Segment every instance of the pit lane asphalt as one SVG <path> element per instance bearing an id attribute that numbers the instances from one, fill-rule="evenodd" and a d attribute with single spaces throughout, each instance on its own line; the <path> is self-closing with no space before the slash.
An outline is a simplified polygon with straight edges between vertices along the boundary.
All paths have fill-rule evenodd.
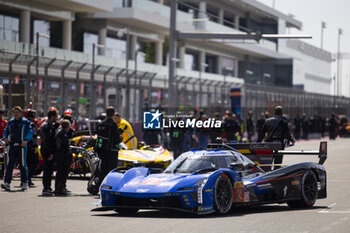
<path id="1" fill-rule="evenodd" d="M 139 212 L 135 217 L 123 217 L 114 212 L 89 212 L 100 199 L 96 197 L 88 195 L 86 191 L 87 180 L 73 179 L 68 180 L 68 187 L 73 193 L 67 197 L 41 197 L 41 178 L 35 178 L 34 182 L 38 186 L 24 192 L 19 192 L 19 180 L 15 179 L 11 184 L 12 192 L 0 191 L 0 233 L 21 232 L 39 233 L 70 232 L 74 233 L 83 232 L 114 232 L 143 232 L 161 233 L 179 232 L 183 233 L 192 232 L 212 232 L 219 233 L 238 232 L 242 233 L 249 232 L 349 232 L 350 226 L 350 139 L 339 139 L 328 142 L 328 160 L 324 163 L 328 173 L 328 198 L 318 200 L 313 208 L 305 210 L 292 210 L 285 204 L 276 204 L 247 208 L 235 209 L 229 214 L 222 216 L 213 214 L 208 216 L 196 216 L 180 212 L 168 211 L 170 212 L 148 210 Z M 304 156 L 294 155 L 284 159 L 284 163 L 308 161 L 318 162 L 317 156 Z M 291 149 L 295 150 L 302 149 L 318 149 L 320 141 L 299 142 Z"/>

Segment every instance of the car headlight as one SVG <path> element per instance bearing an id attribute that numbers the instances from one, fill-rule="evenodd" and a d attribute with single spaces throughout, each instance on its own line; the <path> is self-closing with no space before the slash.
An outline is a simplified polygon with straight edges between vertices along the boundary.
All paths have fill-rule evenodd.
<path id="1" fill-rule="evenodd" d="M 197 193 L 197 203 L 199 204 L 203 204 L 203 189 L 206 184 L 208 180 L 208 178 L 204 179 L 203 179 L 197 182 L 196 185 L 198 186 Z"/>
<path id="2" fill-rule="evenodd" d="M 112 189 L 112 186 L 104 184 L 102 186 L 101 184 L 101 189 L 105 189 L 110 190 Z"/>
<path id="3" fill-rule="evenodd" d="M 192 191 L 196 188 L 192 186 L 188 187 L 179 188 L 177 191 Z"/>

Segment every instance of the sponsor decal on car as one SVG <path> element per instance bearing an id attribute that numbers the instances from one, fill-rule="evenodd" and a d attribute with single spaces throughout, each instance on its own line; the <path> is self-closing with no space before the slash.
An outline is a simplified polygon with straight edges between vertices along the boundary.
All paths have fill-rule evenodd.
<path id="1" fill-rule="evenodd" d="M 164 193 L 164 196 L 179 196 L 179 193 Z"/>
<path id="2" fill-rule="evenodd" d="M 233 198 L 233 202 L 244 202 L 244 198 L 245 194 L 244 189 L 244 185 L 243 181 L 238 181 L 234 183 Z"/>
<path id="3" fill-rule="evenodd" d="M 294 180 L 290 183 L 293 185 L 299 185 L 299 181 L 298 180 Z"/>
<path id="4" fill-rule="evenodd" d="M 149 191 L 149 189 L 137 189 L 136 192 L 140 192 L 143 193 Z"/>
<path id="5" fill-rule="evenodd" d="M 179 182 L 177 181 L 174 181 L 170 182 L 163 182 L 158 186 L 173 186 Z"/>
<path id="6" fill-rule="evenodd" d="M 160 184 L 165 180 L 167 179 L 155 178 L 149 178 L 145 179 L 144 181 L 142 181 L 141 185 L 158 185 Z"/>
<path id="7" fill-rule="evenodd" d="M 204 211 L 202 212 L 207 211 L 212 211 L 213 209 L 213 207 L 211 206 L 201 206 L 200 208 L 199 206 L 199 211 Z"/>
<path id="8" fill-rule="evenodd" d="M 245 192 L 244 195 L 244 202 L 249 202 L 250 200 L 250 192 Z"/>

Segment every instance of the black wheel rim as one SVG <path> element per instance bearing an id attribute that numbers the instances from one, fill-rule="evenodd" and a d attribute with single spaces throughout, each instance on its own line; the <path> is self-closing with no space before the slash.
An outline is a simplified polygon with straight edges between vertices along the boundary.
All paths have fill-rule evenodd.
<path id="1" fill-rule="evenodd" d="M 304 195 L 306 202 L 310 203 L 314 203 L 317 197 L 317 182 L 316 177 L 310 174 L 305 177 L 304 185 L 303 190 L 304 188 Z"/>
<path id="2" fill-rule="evenodd" d="M 229 209 L 231 204 L 232 198 L 232 189 L 230 184 L 228 180 L 226 179 L 220 179 L 217 184 L 216 191 L 216 202 L 217 204 L 223 211 L 227 211 L 228 207 Z"/>

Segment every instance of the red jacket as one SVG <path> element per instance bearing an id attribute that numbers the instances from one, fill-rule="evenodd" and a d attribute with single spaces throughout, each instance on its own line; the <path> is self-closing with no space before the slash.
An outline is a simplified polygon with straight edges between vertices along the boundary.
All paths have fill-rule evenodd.
<path id="1" fill-rule="evenodd" d="M 0 121 L 0 138 L 2 138 L 4 133 L 5 128 L 6 129 L 8 122 L 6 120 L 2 119 Z"/>

